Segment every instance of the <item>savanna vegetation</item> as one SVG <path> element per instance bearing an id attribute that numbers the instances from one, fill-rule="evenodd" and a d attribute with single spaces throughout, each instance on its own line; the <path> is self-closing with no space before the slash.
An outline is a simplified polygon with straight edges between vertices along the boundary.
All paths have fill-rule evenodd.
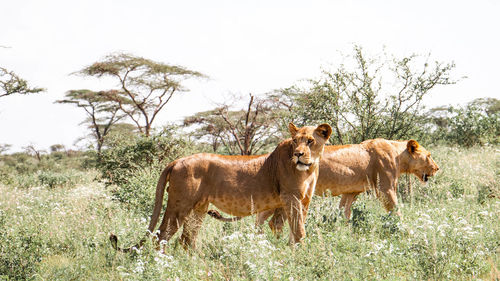
<path id="1" fill-rule="evenodd" d="M 89 148 L 75 151 L 57 143 L 46 150 L 30 145 L 21 152 L 9 153 L 9 144 L 0 144 L 0 279 L 33 280 L 101 279 L 106 280 L 230 280 L 239 279 L 262 280 L 368 279 L 397 280 L 405 279 L 428 280 L 499 279 L 500 260 L 500 100 L 492 98 L 476 99 L 465 105 L 447 105 L 428 109 L 424 107 L 424 99 L 437 89 L 461 81 L 453 75 L 454 63 L 432 62 L 429 56 L 412 55 L 400 58 L 387 55 L 368 55 L 360 46 L 355 46 L 352 53 L 336 68 L 323 70 L 319 77 L 263 94 L 238 97 L 207 111 L 188 116 L 179 124 L 155 124 L 156 116 L 168 108 L 171 96 L 187 92 L 184 80 L 207 77 L 196 71 L 126 54 L 112 54 L 74 73 L 98 78 L 106 76 L 116 80 L 118 87 L 99 91 L 84 89 L 68 90 L 60 106 L 75 106 L 86 113 L 86 124 L 89 134 L 77 139 Z M 267 153 L 288 135 L 285 128 L 290 120 L 299 125 L 329 123 L 334 128 L 330 144 L 358 143 L 369 138 L 416 139 L 430 151 L 442 170 L 425 185 L 412 176 L 400 178 L 398 192 L 400 217 L 386 213 L 372 193 L 362 194 L 354 206 L 351 220 L 347 221 L 338 208 L 339 198 L 313 197 L 306 224 L 307 236 L 302 245 L 290 246 L 286 237 L 275 238 L 267 227 L 260 231 L 254 228 L 255 218 L 249 217 L 237 222 L 225 223 L 206 217 L 195 249 L 185 250 L 177 242 L 178 234 L 167 244 L 165 253 L 157 252 L 149 239 L 142 248 L 127 254 L 116 252 L 110 245 L 108 237 L 112 231 L 128 246 L 138 241 L 144 234 L 153 206 L 156 183 L 163 167 L 173 159 L 200 152 L 246 155 Z M 0 96 L 43 92 L 42 88 L 33 88 L 11 71 L 0 69 Z"/>

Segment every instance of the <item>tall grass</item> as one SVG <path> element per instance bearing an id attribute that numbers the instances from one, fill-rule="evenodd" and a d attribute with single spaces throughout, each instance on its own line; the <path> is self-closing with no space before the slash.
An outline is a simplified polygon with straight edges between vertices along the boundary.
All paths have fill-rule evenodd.
<path id="1" fill-rule="evenodd" d="M 339 199 L 315 197 L 311 205 L 306 225 L 307 236 L 302 246 L 289 247 L 286 237 L 275 239 L 266 226 L 261 233 L 255 229 L 253 216 L 234 223 L 223 223 L 207 217 L 200 232 L 197 249 L 186 251 L 177 243 L 177 234 L 167 245 L 165 254 L 157 253 L 149 242 L 141 249 L 130 254 L 117 253 L 111 248 L 108 238 L 110 231 L 120 236 L 120 244 L 127 246 L 138 241 L 144 233 L 149 219 L 140 212 L 130 211 L 128 205 L 113 199 L 108 191 L 100 183 L 91 182 L 54 188 L 47 185 L 31 188 L 0 185 L 0 279 L 4 276 L 14 279 L 55 280 L 79 279 L 92 280 L 223 280 L 227 279 L 276 280 L 295 280 L 332 279 L 355 280 L 448 279 L 455 280 L 500 278 L 500 202 L 499 198 L 500 166 L 500 153 L 498 147 L 463 149 L 444 147 L 430 148 L 441 172 L 425 186 L 412 179 L 413 193 L 401 202 L 402 218 L 386 214 L 377 200 L 366 193 L 355 203 L 352 220 L 348 222 L 340 216 L 337 207 Z M 405 178 L 401 178 L 400 190 L 405 188 Z"/>

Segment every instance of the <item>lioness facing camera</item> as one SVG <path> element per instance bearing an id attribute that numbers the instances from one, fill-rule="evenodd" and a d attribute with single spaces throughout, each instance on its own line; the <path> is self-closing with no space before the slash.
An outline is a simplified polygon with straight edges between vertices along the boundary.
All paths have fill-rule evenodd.
<path id="1" fill-rule="evenodd" d="M 229 156 L 201 153 L 178 159 L 167 165 L 160 177 L 156 190 L 155 204 L 148 229 L 153 234 L 161 211 L 166 183 L 169 181 L 167 206 L 159 230 L 158 241 L 167 241 L 183 226 L 181 241 L 185 246 L 195 247 L 195 240 L 210 203 L 226 213 L 237 216 L 246 216 L 272 209 L 282 208 L 291 228 L 290 242 L 299 243 L 305 236 L 304 223 L 310 201 L 313 195 L 318 176 L 319 162 L 326 142 L 331 135 L 332 129 L 327 123 L 314 127 L 307 126 L 299 129 L 291 122 L 289 128 L 292 138 L 282 141 L 271 154 L 256 156 Z M 114 248 L 123 251 L 129 251 L 133 248 L 123 249 L 117 247 L 117 237 L 111 233 L 110 239 Z M 135 246 L 140 247 L 145 239 Z"/>

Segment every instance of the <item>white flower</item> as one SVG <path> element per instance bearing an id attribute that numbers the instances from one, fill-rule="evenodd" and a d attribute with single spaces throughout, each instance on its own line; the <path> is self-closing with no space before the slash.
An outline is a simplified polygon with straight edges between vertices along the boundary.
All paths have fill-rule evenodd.
<path id="1" fill-rule="evenodd" d="M 142 260 L 138 260 L 137 264 L 135 268 L 133 270 L 134 273 L 141 273 L 139 274 L 143 273 L 144 269 L 144 262 Z"/>
<path id="2" fill-rule="evenodd" d="M 485 211 L 480 212 L 477 214 L 484 216 L 488 216 L 489 214 L 489 212 L 485 210 Z"/>

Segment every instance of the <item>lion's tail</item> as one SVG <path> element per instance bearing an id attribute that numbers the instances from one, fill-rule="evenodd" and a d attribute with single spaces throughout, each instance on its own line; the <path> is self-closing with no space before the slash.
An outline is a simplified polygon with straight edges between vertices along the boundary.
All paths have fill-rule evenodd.
<path id="1" fill-rule="evenodd" d="M 162 173 L 157 184 L 156 191 L 155 200 L 155 204 L 148 229 L 148 233 L 147 233 L 145 238 L 141 239 L 139 243 L 129 248 L 121 248 L 117 246 L 118 242 L 117 236 L 111 233 L 109 238 L 111 242 L 112 247 L 116 250 L 123 252 L 130 252 L 134 248 L 140 248 L 145 242 L 148 235 L 154 232 L 155 227 L 156 228 L 162 207 L 165 190 L 166 185 L 170 178 L 171 171 L 175 165 L 176 161 L 172 161 L 174 162 L 169 163 Z"/>
<path id="2" fill-rule="evenodd" d="M 237 217 L 227 218 L 222 216 L 218 211 L 214 210 L 208 210 L 207 214 L 211 216 L 216 219 L 226 222 L 234 222 L 242 219 L 242 217 Z"/>

